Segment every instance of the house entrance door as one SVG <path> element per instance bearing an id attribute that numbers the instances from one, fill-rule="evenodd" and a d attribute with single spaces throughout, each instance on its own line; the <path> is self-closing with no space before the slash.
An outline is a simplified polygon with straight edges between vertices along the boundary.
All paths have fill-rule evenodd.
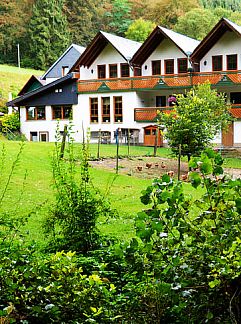
<path id="1" fill-rule="evenodd" d="M 234 134 L 233 128 L 233 124 L 232 122 L 229 126 L 227 131 L 226 132 L 222 132 L 222 142 L 223 146 L 228 147 L 233 146 L 234 140 L 234 139 L 233 132 Z"/>

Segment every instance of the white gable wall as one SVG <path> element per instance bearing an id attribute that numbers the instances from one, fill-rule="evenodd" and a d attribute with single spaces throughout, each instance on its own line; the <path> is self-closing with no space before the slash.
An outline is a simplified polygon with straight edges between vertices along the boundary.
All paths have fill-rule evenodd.
<path id="1" fill-rule="evenodd" d="M 96 79 L 98 78 L 97 73 L 97 66 L 100 65 L 106 65 L 106 78 L 109 78 L 109 64 L 118 64 L 117 68 L 118 72 L 118 77 L 120 77 L 120 64 L 123 63 L 127 63 L 127 62 L 121 54 L 110 44 L 108 44 L 93 63 L 89 68 L 80 67 L 80 79 L 83 80 Z M 130 68 L 130 76 L 133 76 L 133 72 Z M 93 74 L 92 72 L 93 69 Z"/>
<path id="2" fill-rule="evenodd" d="M 233 32 L 229 32 L 227 31 L 214 45 L 206 54 L 201 60 L 200 63 L 200 72 L 211 72 L 212 70 L 212 56 L 219 55 L 223 55 L 223 70 L 226 71 L 227 69 L 227 61 L 226 57 L 227 55 L 238 54 L 238 69 L 241 69 L 241 39 L 238 35 Z M 206 65 L 204 65 L 204 62 L 206 62 Z"/>
<path id="3" fill-rule="evenodd" d="M 161 60 L 161 74 L 164 74 L 165 72 L 164 60 L 169 59 L 174 59 L 174 74 L 177 74 L 178 72 L 177 59 L 180 58 L 187 58 L 187 57 L 172 41 L 168 39 L 164 39 L 149 57 L 144 63 L 142 66 L 142 75 L 145 76 L 152 75 L 152 64 L 151 62 L 155 60 Z"/>

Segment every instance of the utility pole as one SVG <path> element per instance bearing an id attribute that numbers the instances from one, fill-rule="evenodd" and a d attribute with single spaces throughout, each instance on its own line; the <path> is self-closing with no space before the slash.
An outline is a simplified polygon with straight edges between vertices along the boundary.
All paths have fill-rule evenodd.
<path id="1" fill-rule="evenodd" d="M 20 49 L 19 44 L 17 44 L 17 48 L 18 58 L 18 66 L 20 70 Z"/>

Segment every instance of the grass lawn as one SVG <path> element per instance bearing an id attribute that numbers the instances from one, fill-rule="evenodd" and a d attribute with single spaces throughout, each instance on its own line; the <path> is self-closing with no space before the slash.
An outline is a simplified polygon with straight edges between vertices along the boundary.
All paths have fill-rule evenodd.
<path id="1" fill-rule="evenodd" d="M 31 213 L 28 223 L 24 230 L 29 233 L 29 240 L 33 239 L 39 242 L 44 242 L 44 235 L 42 229 L 42 223 L 45 215 L 49 212 L 49 208 L 54 199 L 54 191 L 52 185 L 52 179 L 51 158 L 54 148 L 54 143 L 47 143 L 25 142 L 18 164 L 14 170 L 8 190 L 6 193 L 2 206 L 0 206 L 0 211 L 7 211 L 11 210 L 14 215 L 23 215 L 27 213 Z M 138 211 L 141 211 L 145 206 L 141 204 L 140 199 L 141 191 L 151 184 L 152 179 L 143 179 L 125 175 L 120 175 L 116 176 L 114 172 L 106 171 L 100 169 L 90 168 L 93 184 L 100 189 L 102 193 L 107 195 L 111 201 L 112 207 L 117 209 L 119 213 L 119 217 L 107 221 L 103 219 L 100 220 L 100 229 L 105 233 L 111 234 L 123 239 L 127 239 L 134 236 L 134 217 Z M 20 147 L 20 143 L 11 141 L 0 142 L 2 152 L 2 144 L 6 153 L 3 165 L 3 171 L 0 164 L 1 179 L 0 186 L 0 194 L 1 194 Z M 152 148 L 140 147 L 131 147 L 131 155 L 150 155 L 152 152 Z M 101 145 L 101 155 L 115 156 L 115 145 Z M 200 196 L 200 191 L 192 188 L 190 184 L 184 183 L 185 192 L 195 197 Z M 161 149 L 158 149 L 158 156 L 167 157 L 170 153 L 170 149 Z M 91 155 L 95 156 L 97 149 L 96 145 L 90 145 L 90 149 Z M 120 147 L 120 154 L 127 155 L 127 147 Z M 80 149 L 80 145 L 76 145 L 76 149 Z M 3 157 L 0 157 L 1 162 Z"/>

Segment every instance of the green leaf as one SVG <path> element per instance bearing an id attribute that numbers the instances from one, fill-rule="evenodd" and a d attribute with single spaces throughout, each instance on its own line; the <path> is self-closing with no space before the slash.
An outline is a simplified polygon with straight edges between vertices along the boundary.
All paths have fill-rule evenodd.
<path id="1" fill-rule="evenodd" d="M 189 174 L 189 178 L 193 187 L 196 188 L 201 184 L 201 176 L 196 172 L 192 172 Z"/>
<path id="2" fill-rule="evenodd" d="M 216 280 L 211 281 L 208 283 L 211 289 L 212 288 L 213 288 L 220 284 L 222 282 L 218 279 L 214 279 Z"/>

